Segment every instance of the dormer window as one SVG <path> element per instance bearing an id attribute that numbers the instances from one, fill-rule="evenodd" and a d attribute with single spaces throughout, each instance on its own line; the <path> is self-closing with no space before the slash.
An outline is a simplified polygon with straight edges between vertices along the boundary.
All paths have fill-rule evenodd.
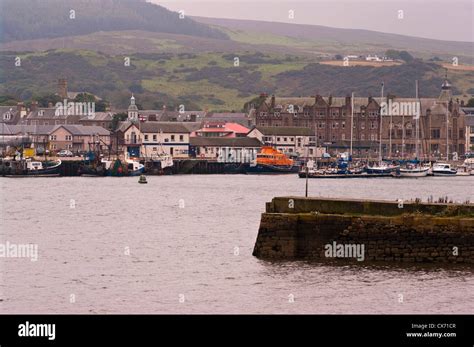
<path id="1" fill-rule="evenodd" d="M 11 114 L 8 112 L 3 115 L 4 120 L 10 120 L 11 118 Z"/>
<path id="2" fill-rule="evenodd" d="M 38 112 L 38 116 L 43 116 L 44 114 L 44 110 L 39 110 Z"/>

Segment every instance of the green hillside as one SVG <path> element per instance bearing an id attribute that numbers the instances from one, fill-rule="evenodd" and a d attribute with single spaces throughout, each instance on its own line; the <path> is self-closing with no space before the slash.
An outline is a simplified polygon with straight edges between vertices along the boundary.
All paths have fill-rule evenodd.
<path id="1" fill-rule="evenodd" d="M 104 31 L 131 30 L 140 30 L 165 33 L 180 34 L 218 39 L 228 39 L 227 35 L 220 31 L 186 17 L 180 18 L 179 13 L 170 11 L 163 7 L 140 0 L 2 0 L 0 4 L 2 33 L 2 42 L 8 42 L 18 40 L 75 36 Z"/>
<path id="2" fill-rule="evenodd" d="M 171 109 L 182 103 L 189 109 L 230 110 L 240 110 L 246 102 L 263 92 L 294 96 L 319 94 L 345 95 L 353 91 L 359 95 L 378 95 L 381 81 L 385 81 L 385 92 L 407 97 L 414 95 L 414 79 L 420 79 L 420 96 L 438 96 L 444 72 L 440 65 L 416 60 L 412 62 L 394 66 L 379 67 L 361 66 L 346 67 L 318 64 L 306 57 L 254 52 L 217 53 L 141 53 L 130 55 L 130 66 L 124 66 L 124 56 L 83 50 L 53 50 L 45 52 L 24 53 L 4 52 L 0 54 L 0 69 L 4 72 L 0 77 L 0 95 L 9 95 L 17 99 L 30 100 L 35 97 L 56 92 L 57 78 L 67 77 L 70 91 L 86 91 L 112 102 L 115 107 L 127 107 L 131 91 L 136 94 L 138 103 L 145 108 L 159 109 L 165 104 Z M 450 76 L 457 94 L 466 94 L 474 84 L 474 71 L 451 71 Z M 15 67 L 14 63 L 17 56 L 21 58 L 21 67 Z M 234 57 L 239 57 L 239 66 L 234 66 Z"/>

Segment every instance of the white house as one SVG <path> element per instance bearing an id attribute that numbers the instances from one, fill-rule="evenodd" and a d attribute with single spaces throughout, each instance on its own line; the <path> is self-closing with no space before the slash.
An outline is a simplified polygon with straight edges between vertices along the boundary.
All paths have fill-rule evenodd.
<path id="1" fill-rule="evenodd" d="M 174 158 L 189 158 L 189 142 L 191 130 L 180 122 L 144 122 L 142 123 L 132 123 L 124 132 L 124 143 L 126 150 L 126 154 L 131 157 L 142 157 L 151 158 L 155 155 L 161 153 L 165 153 L 170 155 Z"/>

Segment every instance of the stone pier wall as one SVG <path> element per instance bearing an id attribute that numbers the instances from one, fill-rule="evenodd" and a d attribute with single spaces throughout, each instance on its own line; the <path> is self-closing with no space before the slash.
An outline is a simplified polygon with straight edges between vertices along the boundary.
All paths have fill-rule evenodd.
<path id="1" fill-rule="evenodd" d="M 299 259 L 332 260 L 358 262 L 374 261 L 405 262 L 474 263 L 474 204 L 425 204 L 405 202 L 323 199 L 307 199 L 294 197 L 274 198 L 267 206 L 266 212 L 262 214 L 261 222 L 253 254 L 257 257 L 269 259 Z M 362 258 L 359 254 L 347 252 L 358 245 L 363 252 Z M 336 249 L 346 249 L 345 253 L 336 253 Z"/>

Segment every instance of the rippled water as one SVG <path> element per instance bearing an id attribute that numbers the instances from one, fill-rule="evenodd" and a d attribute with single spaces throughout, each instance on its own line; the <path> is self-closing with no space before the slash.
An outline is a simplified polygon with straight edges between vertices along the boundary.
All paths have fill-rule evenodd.
<path id="1" fill-rule="evenodd" d="M 304 194 L 304 180 L 292 175 L 276 176 L 214 175 L 148 176 L 148 185 L 139 185 L 136 178 L 89 178 L 75 177 L 53 178 L 0 178 L 1 243 L 38 243 L 39 257 L 36 263 L 24 258 L 0 258 L 0 312 L 17 313 L 351 313 L 474 313 L 474 270 L 468 267 L 332 265 L 303 262 L 270 262 L 257 259 L 251 255 L 265 203 L 275 196 Z M 456 200 L 474 200 L 474 176 L 468 177 L 439 177 L 420 179 L 390 179 L 310 180 L 310 196 L 320 196 L 387 199 L 448 196 Z"/>

